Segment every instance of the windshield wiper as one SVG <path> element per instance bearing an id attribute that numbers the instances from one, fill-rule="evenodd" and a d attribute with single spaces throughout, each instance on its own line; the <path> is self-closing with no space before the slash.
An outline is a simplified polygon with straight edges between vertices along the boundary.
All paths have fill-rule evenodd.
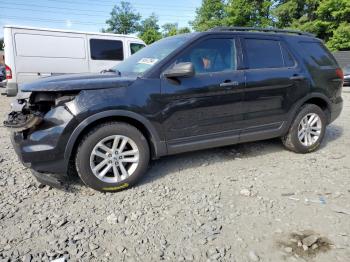
<path id="1" fill-rule="evenodd" d="M 110 69 L 104 70 L 103 69 L 100 73 L 102 74 L 107 73 L 111 73 L 109 72 L 114 73 L 115 73 L 119 76 L 121 76 L 121 72 L 115 69 L 111 68 Z"/>

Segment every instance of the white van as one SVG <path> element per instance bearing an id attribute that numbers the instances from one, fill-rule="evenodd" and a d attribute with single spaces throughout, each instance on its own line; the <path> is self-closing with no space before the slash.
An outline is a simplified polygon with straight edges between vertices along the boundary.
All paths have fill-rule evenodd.
<path id="1" fill-rule="evenodd" d="M 17 94 L 18 88 L 18 84 L 29 82 L 39 78 L 55 75 L 75 73 L 100 72 L 100 71 L 111 68 L 145 46 L 144 42 L 138 38 L 133 36 L 104 33 L 97 33 L 79 32 L 51 29 L 46 29 L 16 26 L 4 26 L 4 45 L 7 83 L 6 86 L 6 92 L 8 96 L 13 96 Z"/>

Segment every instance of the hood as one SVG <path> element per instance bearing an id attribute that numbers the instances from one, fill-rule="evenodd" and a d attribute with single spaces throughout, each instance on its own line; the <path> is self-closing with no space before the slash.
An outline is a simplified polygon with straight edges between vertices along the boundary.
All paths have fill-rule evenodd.
<path id="1" fill-rule="evenodd" d="M 43 78 L 33 82 L 21 85 L 20 90 L 24 92 L 36 92 L 41 91 L 48 92 L 71 91 L 75 91 L 95 89 L 103 89 L 119 87 L 124 87 L 128 86 L 135 81 L 136 77 L 120 77 L 116 74 L 112 73 L 107 73 L 105 74 L 77 74 L 56 76 Z"/>

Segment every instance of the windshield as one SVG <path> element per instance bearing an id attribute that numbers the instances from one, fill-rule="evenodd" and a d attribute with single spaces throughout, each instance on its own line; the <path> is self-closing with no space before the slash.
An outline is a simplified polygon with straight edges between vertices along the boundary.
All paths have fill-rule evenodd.
<path id="1" fill-rule="evenodd" d="M 113 67 L 112 70 L 120 72 L 121 75 L 142 75 L 148 70 L 165 58 L 172 52 L 188 40 L 190 36 L 189 34 L 183 34 L 185 35 L 180 35 L 163 39 L 152 44 L 144 48 L 117 65 L 118 66 Z"/>

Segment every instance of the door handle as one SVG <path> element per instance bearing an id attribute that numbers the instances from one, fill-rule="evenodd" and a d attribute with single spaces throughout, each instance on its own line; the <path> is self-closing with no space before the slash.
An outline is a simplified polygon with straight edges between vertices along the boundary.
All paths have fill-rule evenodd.
<path id="1" fill-rule="evenodd" d="M 290 80 L 296 81 L 300 81 L 305 79 L 305 76 L 301 75 L 295 75 L 291 77 L 290 76 Z"/>
<path id="2" fill-rule="evenodd" d="M 239 82 L 235 81 L 225 81 L 221 83 L 220 86 L 221 87 L 228 88 L 236 86 L 240 85 L 239 84 Z"/>

